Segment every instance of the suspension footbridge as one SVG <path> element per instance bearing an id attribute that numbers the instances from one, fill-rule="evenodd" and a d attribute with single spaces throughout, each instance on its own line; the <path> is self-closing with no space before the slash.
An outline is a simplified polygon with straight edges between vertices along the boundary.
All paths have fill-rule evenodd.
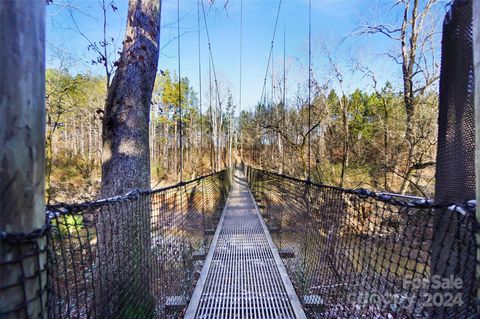
<path id="1" fill-rule="evenodd" d="M 237 170 L 234 175 L 232 190 L 226 204 L 201 275 L 186 313 L 187 318 L 306 318 L 303 310 L 268 230 L 260 215 L 258 208 L 251 194 L 241 171 Z"/>
<path id="2" fill-rule="evenodd" d="M 0 318 L 223 318 L 248 319 L 328 318 L 478 318 L 480 313 L 480 225 L 476 213 L 476 200 L 460 195 L 461 200 L 453 201 L 415 197 L 358 188 L 354 189 L 322 184 L 311 179 L 311 142 L 310 85 L 309 81 L 307 144 L 306 179 L 266 170 L 254 152 L 232 166 L 184 182 L 180 164 L 180 183 L 157 189 L 134 190 L 125 194 L 89 202 L 47 206 L 44 226 L 24 233 L 0 230 L 1 255 L 0 266 Z M 472 142 L 463 136 L 468 106 L 463 95 L 472 96 L 473 68 L 457 70 L 456 60 L 464 60 L 463 51 L 455 47 L 455 58 L 442 77 L 440 97 L 440 126 L 449 133 L 439 137 L 437 172 L 439 189 L 444 193 L 459 192 L 467 174 L 474 175 L 473 166 L 463 153 L 451 151 L 459 145 L 473 151 Z M 457 21 L 459 6 L 453 6 L 452 23 L 443 35 L 455 45 L 472 47 L 471 38 L 456 42 L 459 26 L 471 30 L 470 20 Z M 179 144 L 182 151 L 182 104 L 179 98 Z M 472 171 L 460 171 L 445 158 L 456 159 Z M 209 51 L 216 87 L 217 82 L 209 38 Z M 203 15 L 208 38 L 203 0 L 199 5 Z M 8 300 L 15 294 L 17 299 Z"/>
<path id="3" fill-rule="evenodd" d="M 239 164 L 236 169 L 230 168 L 162 189 L 131 192 L 125 195 L 87 203 L 49 206 L 47 227 L 32 234 L 2 234 L 3 241 L 22 250 L 24 258 L 11 263 L 33 258 L 35 269 L 24 269 L 24 276 L 11 281 L 2 281 L 2 292 L 21 286 L 33 278 L 43 290 L 31 298 L 29 303 L 45 300 L 49 318 L 346 318 L 366 316 L 370 318 L 388 318 L 394 315 L 401 318 L 465 318 L 477 312 L 478 268 L 476 235 L 480 229 L 475 216 L 475 202 L 440 205 L 423 198 L 327 186 Z M 427 297 L 452 295 L 450 307 L 429 307 Z M 428 284 L 434 277 L 454 279 L 462 285 L 439 287 Z M 27 303 L 1 314 L 7 316 L 25 313 Z"/>

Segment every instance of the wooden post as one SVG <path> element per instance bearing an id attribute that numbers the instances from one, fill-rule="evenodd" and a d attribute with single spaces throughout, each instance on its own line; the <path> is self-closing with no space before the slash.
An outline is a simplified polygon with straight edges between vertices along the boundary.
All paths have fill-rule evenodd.
<path id="1" fill-rule="evenodd" d="M 480 1 L 473 1 L 473 51 L 475 90 L 475 120 L 476 140 L 475 144 L 476 190 L 476 197 L 477 201 L 480 197 Z M 476 269 L 477 281 L 480 277 L 480 246 L 477 249 L 477 271 Z M 477 220 L 480 220 L 480 205 L 477 203 L 476 212 Z M 480 234 L 477 234 L 477 243 L 480 243 Z M 480 299 L 480 289 L 477 293 L 478 298 Z"/>
<path id="2" fill-rule="evenodd" d="M 45 221 L 44 184 L 45 160 L 45 24 L 45 0 L 25 1 L 1 1 L 0 3 L 0 167 L 0 229 L 2 237 L 7 233 L 29 233 L 42 227 Z M 45 253 L 39 252 L 36 247 L 44 248 L 46 239 L 42 236 L 29 243 L 10 241 L 0 238 L 0 317 L 5 318 L 38 318 L 45 317 L 45 291 L 41 292 L 45 285 L 46 273 L 38 270 L 45 269 Z M 27 257 L 28 253 L 35 255 Z"/>

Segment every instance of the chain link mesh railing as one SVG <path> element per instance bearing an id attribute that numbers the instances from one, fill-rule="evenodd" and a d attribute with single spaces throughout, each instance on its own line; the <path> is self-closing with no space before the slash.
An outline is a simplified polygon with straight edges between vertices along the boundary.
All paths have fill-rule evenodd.
<path id="1" fill-rule="evenodd" d="M 311 318 L 414 318 L 437 317 L 434 313 L 441 307 L 447 315 L 443 318 L 476 318 L 478 314 L 479 264 L 476 254 L 478 244 L 474 239 L 480 228 L 475 217 L 475 206 L 474 202 L 442 205 L 437 205 L 428 200 L 372 192 L 362 189 L 354 190 L 325 186 L 256 169 L 246 166 L 245 171 L 250 187 L 282 257 L 295 288 Z M 453 268 L 458 271 L 453 274 L 445 270 Z M 433 264 L 441 260 L 441 265 Z"/>
<path id="2" fill-rule="evenodd" d="M 180 316 L 185 309 L 193 289 L 231 187 L 232 177 L 231 168 L 224 171 L 158 190 L 132 192 L 126 195 L 88 203 L 69 205 L 59 205 L 48 207 L 46 227 L 44 231 L 28 235 L 2 234 L 2 244 L 8 241 L 12 248 L 28 243 L 36 245 L 34 250 L 24 254 L 25 259 L 16 261 L 23 264 L 28 258 L 37 258 L 46 252 L 46 261 L 29 275 L 35 280 L 44 279 L 33 294 L 38 299 L 45 300 L 48 294 L 47 314 L 49 318 L 175 318 Z M 24 302 L 16 306 L 9 307 L 2 305 L 1 316 L 37 318 L 42 315 L 28 313 L 28 304 L 33 301 L 24 297 Z M 25 275 L 7 277 L 8 281 L 0 281 L 0 293 L 4 296 L 20 288 L 31 287 Z M 0 268 L 6 271 L 12 264 L 1 260 Z M 42 249 L 37 246 L 39 240 L 45 242 Z"/>

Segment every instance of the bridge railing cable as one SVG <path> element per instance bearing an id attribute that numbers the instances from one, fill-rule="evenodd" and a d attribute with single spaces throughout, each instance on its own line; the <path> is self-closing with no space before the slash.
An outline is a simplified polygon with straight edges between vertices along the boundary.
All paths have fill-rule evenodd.
<path id="1" fill-rule="evenodd" d="M 475 217 L 475 200 L 459 203 L 436 204 L 431 200 L 374 192 L 363 189 L 349 189 L 327 186 L 256 169 L 246 166 L 246 175 L 250 186 L 285 264 L 290 277 L 304 306 L 313 318 L 350 318 L 354 317 L 381 318 L 395 317 L 410 318 L 425 318 L 441 308 L 450 317 L 472 318 L 478 316 L 477 294 L 480 282 L 476 269 L 480 265 L 475 255 L 480 243 L 474 237 L 480 233 L 479 224 Z M 453 275 L 448 269 L 457 269 Z"/>

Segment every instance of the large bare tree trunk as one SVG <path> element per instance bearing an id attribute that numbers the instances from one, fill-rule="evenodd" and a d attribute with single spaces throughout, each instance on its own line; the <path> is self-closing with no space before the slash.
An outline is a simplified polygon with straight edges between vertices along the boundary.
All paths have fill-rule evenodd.
<path id="1" fill-rule="evenodd" d="M 160 29 L 160 0 L 130 0 L 129 3 L 126 32 L 121 57 L 117 63 L 117 68 L 108 92 L 103 123 L 103 130 L 102 183 L 101 192 L 103 197 L 121 194 L 133 189 L 150 188 L 149 133 L 149 118 L 150 104 L 157 68 L 159 52 L 158 48 Z"/>
<path id="2" fill-rule="evenodd" d="M 160 13 L 160 0 L 129 0 L 126 31 L 121 57 L 116 63 L 117 69 L 108 90 L 103 123 L 103 143 L 101 196 L 108 197 L 123 194 L 134 189 L 150 189 L 149 119 L 150 115 L 150 106 L 157 68 L 159 53 Z M 99 257 L 99 273 L 102 277 L 103 284 L 97 293 L 100 317 L 129 317 L 134 313 L 140 317 L 151 317 L 154 307 L 150 278 L 150 202 L 148 197 L 142 197 L 125 205 L 125 209 L 103 210 L 103 214 L 99 219 L 97 248 Z"/>
<path id="3" fill-rule="evenodd" d="M 45 223 L 44 179 L 45 167 L 45 1 L 0 1 L 0 161 L 0 229 L 8 233 L 29 232 L 42 227 Z M 3 318 L 32 318 L 45 317 L 46 292 L 45 294 L 46 273 L 37 267 L 44 268 L 46 256 L 37 250 L 45 248 L 45 238 L 41 237 L 30 242 L 10 242 L 0 239 L 0 312 Z"/>
<path id="4" fill-rule="evenodd" d="M 431 86 L 435 84 L 438 78 L 436 67 L 426 65 L 425 61 L 432 60 L 435 51 L 433 47 L 425 47 L 426 40 L 433 37 L 435 32 L 434 28 L 429 29 L 427 20 L 430 20 L 432 8 L 439 0 L 427 0 L 423 1 L 415 0 L 404 0 L 396 2 L 403 7 L 403 14 L 401 17 L 401 22 L 399 26 L 392 26 L 388 24 L 378 24 L 373 26 L 367 25 L 362 32 L 364 34 L 381 34 L 398 42 L 400 46 L 400 52 L 402 69 L 403 91 L 403 98 L 406 115 L 405 118 L 405 135 L 404 139 L 405 147 L 407 151 L 405 155 L 404 170 L 402 178 L 402 183 L 399 191 L 403 193 L 407 192 L 410 186 L 411 177 L 416 170 L 413 160 L 416 150 L 416 144 L 414 130 L 414 122 L 420 98 L 426 93 Z M 395 62 L 397 62 L 397 54 L 392 55 Z M 417 79 L 425 76 L 422 82 Z"/>

